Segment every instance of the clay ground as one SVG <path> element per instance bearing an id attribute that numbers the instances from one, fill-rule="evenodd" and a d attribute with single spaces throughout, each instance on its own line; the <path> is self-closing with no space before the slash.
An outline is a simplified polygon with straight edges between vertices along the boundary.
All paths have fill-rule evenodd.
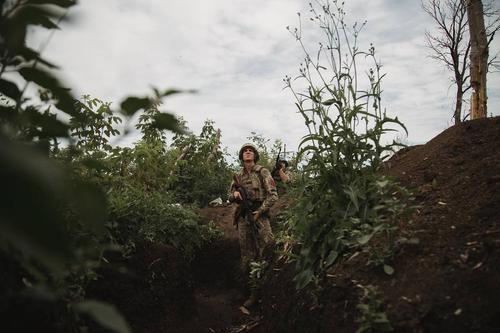
<path id="1" fill-rule="evenodd" d="M 145 273 L 153 277 L 153 284 L 144 285 L 129 277 L 128 284 L 118 283 L 119 277 L 115 277 L 111 286 L 96 288 L 95 294 L 114 294 L 109 297 L 126 315 L 136 332 L 355 332 L 359 327 L 360 284 L 377 286 L 384 308 L 395 332 L 500 332 L 500 118 L 471 121 L 448 129 L 425 145 L 408 148 L 399 152 L 387 163 L 386 174 L 396 177 L 405 186 L 413 191 L 418 207 L 410 218 L 399 224 L 400 236 L 418 238 L 418 244 L 407 244 L 398 248 L 390 263 L 395 272 L 389 276 L 379 267 L 368 266 L 362 255 L 352 260 L 341 261 L 330 274 L 330 282 L 318 293 L 319 304 L 307 291 L 297 292 L 293 284 L 294 264 L 275 260 L 266 277 L 262 300 L 258 308 L 249 316 L 242 313 L 237 309 L 246 297 L 244 280 L 238 273 L 239 250 L 236 231 L 232 224 L 232 210 L 231 206 L 201 209 L 200 214 L 205 223 L 212 221 L 225 233 L 223 239 L 200 251 L 189 267 L 182 263 L 171 248 L 156 248 L 145 245 L 133 263 L 136 268 L 135 277 Z M 274 215 L 286 204 L 283 200 L 274 210 Z"/>

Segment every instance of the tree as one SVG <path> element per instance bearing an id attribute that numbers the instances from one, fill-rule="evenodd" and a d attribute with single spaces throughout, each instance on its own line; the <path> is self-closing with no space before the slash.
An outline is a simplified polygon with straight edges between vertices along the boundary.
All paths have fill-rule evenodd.
<path id="1" fill-rule="evenodd" d="M 467 83 L 469 76 L 467 73 L 468 57 L 470 50 L 470 45 L 467 38 L 467 22 L 466 9 L 464 3 L 459 0 L 446 0 L 442 3 L 441 0 L 432 0 L 422 4 L 424 11 L 428 13 L 437 24 L 438 28 L 438 32 L 434 35 L 426 31 L 426 41 L 427 45 L 432 51 L 431 57 L 445 64 L 446 68 L 453 72 L 453 82 L 456 86 L 456 92 L 455 107 L 453 116 L 456 125 L 461 122 L 461 114 L 463 98 L 464 93 L 471 88 Z"/>
<path id="2" fill-rule="evenodd" d="M 470 56 L 470 81 L 472 89 L 471 102 L 471 119 L 482 118 L 486 117 L 487 112 L 486 76 L 488 69 L 488 44 L 484 20 L 484 12 L 483 5 L 481 0 L 467 0 L 466 4 L 470 36 L 471 51 Z"/>
<path id="3" fill-rule="evenodd" d="M 462 108 L 464 97 L 467 92 L 471 87 L 472 83 L 470 73 L 471 39 L 469 31 L 469 20 L 466 0 L 428 0 L 421 3 L 424 10 L 434 21 L 437 25 L 437 31 L 434 33 L 426 32 L 426 39 L 427 45 L 432 51 L 431 57 L 441 62 L 453 73 L 452 77 L 452 81 L 456 88 L 455 106 L 453 116 L 456 125 L 462 121 Z M 488 1 L 484 7 L 484 16 L 488 21 L 485 31 L 488 40 L 486 45 L 489 46 L 494 37 L 496 32 L 500 29 L 500 18 L 499 11 L 493 8 L 493 1 Z M 488 61 L 487 68 L 500 68 L 497 58 L 497 54 L 493 54 Z"/>

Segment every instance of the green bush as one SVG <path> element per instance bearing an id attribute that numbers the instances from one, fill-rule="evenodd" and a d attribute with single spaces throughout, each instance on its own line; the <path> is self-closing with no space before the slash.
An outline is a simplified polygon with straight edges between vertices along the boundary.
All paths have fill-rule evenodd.
<path id="1" fill-rule="evenodd" d="M 173 193 L 174 199 L 180 203 L 193 203 L 199 206 L 206 206 L 209 202 L 218 197 L 226 198 L 232 172 L 230 167 L 225 160 L 226 153 L 220 149 L 220 132 L 214 129 L 214 121 L 206 120 L 199 137 L 192 134 L 177 136 L 174 140 L 171 153 L 175 157 L 176 161 L 169 176 L 168 189 Z"/>
<path id="2" fill-rule="evenodd" d="M 189 206 L 185 206 L 175 203 L 171 195 L 166 192 L 154 191 L 150 193 L 144 192 L 142 188 L 132 186 L 126 187 L 121 186 L 118 190 L 110 190 L 109 195 L 110 218 L 108 224 L 112 241 L 117 244 L 124 246 L 130 250 L 135 244 L 147 241 L 162 244 L 167 244 L 175 247 L 189 259 L 193 256 L 195 250 L 218 236 L 213 226 L 201 225 L 198 216 Z"/>

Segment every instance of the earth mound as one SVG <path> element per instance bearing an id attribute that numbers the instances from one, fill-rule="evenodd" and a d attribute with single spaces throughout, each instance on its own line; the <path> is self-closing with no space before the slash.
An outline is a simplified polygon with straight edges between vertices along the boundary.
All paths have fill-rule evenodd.
<path id="1" fill-rule="evenodd" d="M 296 292 L 292 283 L 293 267 L 284 263 L 271 274 L 263 292 L 262 312 L 266 314 L 257 331 L 262 332 L 282 332 L 286 331 L 305 332 L 355 332 L 360 326 L 359 319 L 360 286 L 376 286 L 383 304 L 383 309 L 395 332 L 500 332 L 500 326 L 500 223 L 500 117 L 471 121 L 449 128 L 426 144 L 402 150 L 387 163 L 386 174 L 396 177 L 403 185 L 414 192 L 418 208 L 410 219 L 399 226 L 400 230 L 415 236 L 420 242 L 401 249 L 395 256 L 391 264 L 395 271 L 392 275 L 385 274 L 382 269 L 370 268 L 360 259 L 339 263 L 332 274 L 331 283 L 319 296 L 320 303 L 304 292 Z"/>

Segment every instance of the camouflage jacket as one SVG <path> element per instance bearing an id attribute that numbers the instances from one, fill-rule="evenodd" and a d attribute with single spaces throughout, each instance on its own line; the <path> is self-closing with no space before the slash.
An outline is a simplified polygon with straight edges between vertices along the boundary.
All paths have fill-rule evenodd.
<path id="1" fill-rule="evenodd" d="M 268 212 L 270 207 L 277 201 L 278 197 L 275 183 L 269 170 L 259 165 L 254 165 L 251 171 L 247 172 L 245 168 L 242 168 L 235 176 L 241 186 L 245 188 L 249 194 L 250 200 L 263 202 L 259 210 L 262 213 Z M 233 202 L 233 194 L 236 189 L 235 181 L 233 178 L 229 191 L 229 200 Z"/>

